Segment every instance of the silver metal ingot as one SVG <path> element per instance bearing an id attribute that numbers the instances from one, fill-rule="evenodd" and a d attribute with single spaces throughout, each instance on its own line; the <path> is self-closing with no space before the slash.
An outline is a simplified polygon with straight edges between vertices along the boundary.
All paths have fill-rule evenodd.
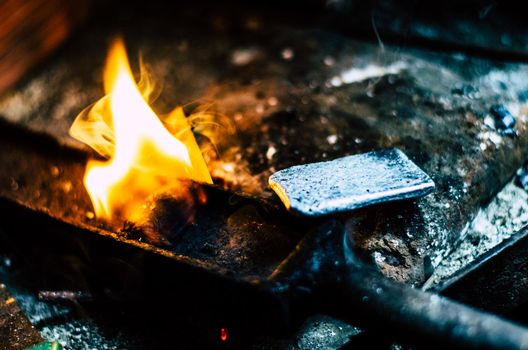
<path id="1" fill-rule="evenodd" d="M 290 211 L 307 216 L 318 216 L 351 210 L 382 202 L 413 198 L 423 196 L 433 191 L 435 186 L 431 178 L 414 163 L 400 149 L 390 148 L 357 155 L 348 156 L 329 161 L 295 166 L 278 171 L 269 178 L 269 184 Z"/>

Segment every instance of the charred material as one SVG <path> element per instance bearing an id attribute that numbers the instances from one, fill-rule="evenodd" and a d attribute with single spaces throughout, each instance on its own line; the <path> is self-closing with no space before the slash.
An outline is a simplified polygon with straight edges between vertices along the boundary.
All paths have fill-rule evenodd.
<path id="1" fill-rule="evenodd" d="M 122 23 L 131 55 L 140 50 L 152 67 L 154 76 L 165 78 L 165 92 L 153 107 L 160 111 L 198 99 L 217 102 L 211 111 L 227 118 L 236 127 L 238 138 L 218 134 L 216 145 L 219 154 L 208 159 L 213 175 L 230 190 L 240 191 L 268 200 L 274 195 L 268 188 L 267 179 L 277 170 L 304 163 L 317 162 L 389 147 L 398 147 L 432 178 L 437 186 L 437 192 L 424 200 L 399 206 L 386 204 L 373 208 L 365 208 L 351 215 L 349 224 L 356 227 L 357 249 L 386 275 L 396 280 L 418 285 L 427 279 L 429 273 L 461 238 L 463 230 L 476 214 L 481 204 L 500 189 L 523 163 L 527 139 L 525 122 L 519 117 L 514 128 L 519 137 L 504 137 L 485 117 L 489 112 L 489 101 L 500 101 L 506 106 L 518 106 L 511 114 L 524 113 L 516 96 L 528 87 L 516 78 L 526 73 L 525 67 L 516 64 L 496 65 L 492 61 L 463 59 L 415 50 L 408 51 L 386 47 L 381 60 L 378 46 L 358 42 L 325 30 L 305 30 L 292 23 L 284 24 L 272 16 L 256 18 L 254 27 L 245 27 L 251 18 L 211 8 L 206 16 L 197 17 L 182 10 L 182 20 L 168 27 L 158 18 L 144 17 L 144 27 L 150 28 L 148 33 L 141 31 L 134 20 Z M 0 114 L 3 118 L 40 132 L 45 132 L 71 146 L 80 147 L 67 137 L 67 131 L 78 111 L 102 95 L 93 65 L 104 61 L 107 33 L 113 29 L 115 16 L 109 11 L 108 23 L 79 34 L 56 60 L 0 99 Z M 33 198 L 36 191 L 49 192 L 41 188 L 23 189 L 24 183 L 6 174 L 6 189 L 20 187 L 16 192 L 3 191 L 6 196 L 45 210 L 67 220 L 94 224 L 90 207 L 80 195 L 82 184 L 75 180 L 65 187 L 51 189 L 59 194 L 56 199 Z M 461 84 L 470 84 L 479 90 L 479 98 L 470 99 L 450 92 Z M 67 200 L 76 205 L 50 203 L 62 200 L 63 189 L 74 188 Z M 59 176 L 74 171 L 82 174 L 82 165 L 66 170 L 57 162 Z M 227 28 L 236 28 L 238 35 L 228 35 Z M 223 26 L 215 27 L 216 18 L 222 18 Z"/>
<path id="2" fill-rule="evenodd" d="M 240 279 L 249 280 L 253 279 L 264 280 L 289 253 L 304 233 L 304 227 L 309 223 L 301 224 L 280 210 L 212 187 L 197 188 L 193 190 L 198 202 L 202 191 L 206 191 L 207 205 L 197 205 L 193 223 L 188 222 L 188 215 L 176 214 L 171 209 L 182 209 L 190 203 L 173 198 L 162 197 L 156 203 L 158 210 L 149 211 L 143 226 L 126 227 L 120 233 L 111 232 L 106 223 L 95 221 L 88 196 L 84 189 L 82 183 L 85 158 L 83 154 L 57 144 L 53 139 L 43 138 L 14 126 L 6 124 L 0 130 L 0 148 L 10 152 L 0 152 L 0 164 L 10 164 L 11 171 L 0 172 L 0 197 L 8 201 L 50 216 L 73 225 L 86 228 L 91 232 L 165 255 L 191 261 L 205 268 L 223 272 Z M 148 243 L 151 236 L 153 241 L 173 239 L 174 245 L 161 244 L 163 251 Z"/>
<path id="3" fill-rule="evenodd" d="M 503 64 L 456 55 L 446 55 L 361 43 L 315 26 L 282 20 L 287 14 L 268 16 L 212 6 L 203 14 L 194 5 L 181 9 L 178 22 L 168 10 L 165 18 L 144 15 L 140 26 L 133 15 L 116 25 L 116 12 L 106 11 L 100 24 L 80 33 L 65 47 L 62 53 L 0 99 L 1 119 L 50 136 L 42 148 L 34 135 L 7 126 L 0 131 L 0 207 L 4 208 L 11 226 L 12 238 L 27 254 L 47 258 L 33 264 L 40 270 L 55 258 L 64 266 L 75 266 L 73 274 L 82 276 L 86 286 L 96 279 L 94 294 L 118 300 L 129 292 L 148 295 L 164 310 L 169 299 L 192 313 L 199 302 L 220 314 L 234 304 L 247 311 L 240 322 L 268 312 L 268 303 L 259 303 L 247 296 L 262 293 L 283 307 L 274 297 L 285 297 L 282 301 L 309 300 L 313 283 L 321 305 L 334 298 L 340 289 L 348 295 L 337 295 L 347 309 L 373 315 L 364 325 L 374 328 L 388 324 L 420 337 L 434 333 L 445 335 L 448 342 L 470 347 L 518 346 L 525 333 L 516 327 L 460 307 L 440 298 L 388 282 L 367 268 L 372 267 L 391 279 L 419 286 L 456 243 L 482 204 L 504 185 L 524 161 L 528 135 L 520 93 L 527 90 L 526 67 L 517 63 Z M 291 265 L 301 272 L 280 280 L 274 273 L 271 288 L 269 278 L 273 271 L 287 271 L 290 260 L 282 264 L 309 229 L 320 222 L 295 220 L 278 209 L 225 192 L 210 197 L 210 203 L 197 211 L 195 222 L 179 216 L 153 221 L 162 238 L 149 238 L 157 244 L 172 242 L 161 249 L 144 241 L 147 237 L 142 230 L 117 234 L 96 220 L 82 182 L 85 161 L 90 154 L 66 136 L 76 113 L 103 94 L 93 64 L 102 64 L 107 35 L 116 30 L 124 31 L 132 52 L 141 51 L 154 68 L 153 75 L 165 78 L 166 93 L 153 108 L 163 111 L 177 102 L 183 105 L 201 98 L 217 115 L 224 115 L 236 127 L 238 138 L 216 135 L 216 151 L 208 160 L 215 177 L 229 189 L 270 201 L 273 195 L 267 188 L 267 179 L 274 171 L 303 163 L 318 162 L 389 147 L 400 148 L 435 181 L 438 191 L 424 199 L 378 205 L 342 215 L 339 220 L 353 239 L 348 254 L 365 262 L 365 274 L 358 273 L 357 265 L 334 260 L 311 244 L 297 246 L 311 248 L 294 256 L 307 258 Z M 514 137 L 508 137 L 489 116 L 489 106 L 500 101 L 516 116 Z M 19 230 L 33 216 L 39 217 L 39 230 Z M 475 87 L 478 93 L 451 91 L 465 84 Z M 334 249 L 343 248 L 339 233 L 329 241 Z M 163 201 L 159 208 L 180 208 L 178 203 Z M 57 288 L 83 291 L 85 286 L 53 286 Z M 245 291 L 238 293 L 226 286 L 232 283 Z M 473 328 L 484 344 L 469 336 Z M 42 242 L 51 245 L 50 251 L 40 251 Z M 52 246 L 59 239 L 68 244 Z M 115 259 L 116 251 L 126 256 Z M 206 101 L 218 102 L 212 108 Z"/>
<path id="4" fill-rule="evenodd" d="M 11 218 L 35 216 L 40 230 L 23 230 L 32 233 L 33 249 L 27 256 L 36 258 L 46 256 L 48 260 L 60 251 L 79 260 L 75 273 L 83 275 L 92 287 L 89 292 L 114 300 L 145 298 L 159 301 L 166 309 L 168 297 L 185 293 L 185 299 L 201 288 L 200 297 L 208 300 L 207 307 L 217 304 L 218 312 L 239 302 L 237 314 L 240 319 L 266 314 L 265 320 L 276 319 L 274 324 L 291 325 L 294 319 L 305 316 L 304 312 L 324 311 L 339 313 L 331 305 L 335 305 L 335 300 L 341 300 L 341 316 L 353 321 L 357 315 L 366 327 L 373 329 L 383 325 L 396 331 L 389 334 L 414 345 L 428 336 L 438 336 L 448 343 L 468 348 L 482 347 L 495 348 L 518 347 L 524 338 L 524 330 L 500 320 L 474 311 L 436 296 L 390 282 L 362 262 L 351 249 L 354 245 L 354 232 L 347 231 L 346 226 L 332 219 L 326 226 L 314 221 L 305 223 L 316 228 L 295 249 L 279 231 L 287 227 L 291 236 L 293 227 L 306 230 L 305 226 L 293 218 L 283 219 L 268 230 L 269 220 L 277 220 L 273 208 L 247 202 L 235 205 L 237 233 L 231 232 L 230 239 L 247 236 L 255 250 L 251 256 L 244 248 L 243 240 L 223 245 L 223 250 L 232 250 L 232 256 L 224 255 L 229 260 L 222 260 L 222 254 L 209 251 L 218 261 L 209 261 L 199 247 L 206 248 L 202 240 L 216 241 L 208 234 L 207 223 L 218 234 L 220 218 L 225 218 L 226 196 L 220 194 L 210 195 L 211 207 L 219 209 L 217 217 L 213 212 L 203 211 L 200 221 L 201 233 L 191 231 L 176 247 L 173 253 L 157 250 L 133 241 L 124 242 L 117 236 L 86 226 L 82 228 L 72 226 L 19 204 L 2 200 L 0 208 L 22 212 Z M 58 238 L 68 244 L 43 251 L 42 241 L 57 242 Z M 27 237 L 7 237 L 11 243 L 23 244 Z M 121 261 L 111 257 L 115 254 L 128 256 Z M 94 273 L 91 266 L 98 266 L 104 273 Z M 236 262 L 234 256 L 252 258 Z M 260 240 L 255 237 L 263 232 L 268 232 Z M 177 308 L 182 308 L 179 296 L 176 300 Z M 282 248 L 278 251 L 280 243 L 286 246 L 288 253 Z M 86 249 L 93 249 L 98 254 L 90 254 Z M 81 286 L 63 286 L 76 290 Z M 15 150 L 16 143 L 11 143 L 10 149 Z M 70 259 L 62 262 L 73 266 Z M 267 272 L 272 265 L 275 272 Z M 283 310 L 290 302 L 292 307 Z M 190 249 L 182 254 L 177 251 Z M 247 224 L 239 225 L 242 219 Z M 22 227 L 19 220 L 15 225 Z M 39 160 L 34 153 L 33 160 Z"/>
<path id="5" fill-rule="evenodd" d="M 157 246 L 166 247 L 177 244 L 181 235 L 188 226 L 195 223 L 195 214 L 201 205 L 205 205 L 206 197 L 205 190 L 199 185 L 190 183 L 184 185 L 175 193 L 159 193 L 145 203 L 142 217 L 136 222 L 125 221 L 123 226 L 117 233 L 128 239 L 133 239 L 150 243 Z"/>

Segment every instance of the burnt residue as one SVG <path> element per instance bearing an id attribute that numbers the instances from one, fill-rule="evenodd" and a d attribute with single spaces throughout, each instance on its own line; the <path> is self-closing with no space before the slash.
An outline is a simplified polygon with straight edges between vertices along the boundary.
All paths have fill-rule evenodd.
<path id="1" fill-rule="evenodd" d="M 81 32 L 54 59 L 0 99 L 0 114 L 6 119 L 28 128 L 48 133 L 70 146 L 83 147 L 68 138 L 67 131 L 76 114 L 102 95 L 100 80 L 109 32 L 123 31 L 134 67 L 139 50 L 151 68 L 154 78 L 163 80 L 164 91 L 153 107 L 163 114 L 178 104 L 196 103 L 211 104 L 210 111 L 228 117 L 238 132 L 217 137 L 219 153 L 208 159 L 214 176 L 231 191 L 240 191 L 267 200 L 274 199 L 267 186 L 267 178 L 275 171 L 298 164 L 327 160 L 387 147 L 399 147 L 433 179 L 439 190 L 433 194 L 408 206 L 388 207 L 386 215 L 366 215 L 362 212 L 349 214 L 349 220 L 364 220 L 363 226 L 373 228 L 359 233 L 355 241 L 364 256 L 371 257 L 385 274 L 401 281 L 420 284 L 428 273 L 462 237 L 461 233 L 483 203 L 496 193 L 523 163 L 527 141 L 524 118 L 516 118 L 515 137 L 508 137 L 490 121 L 490 105 L 501 103 L 516 117 L 523 111 L 518 95 L 526 89 L 526 67 L 518 64 L 498 64 L 487 60 L 386 47 L 382 51 L 377 45 L 358 42 L 314 25 L 307 26 L 257 14 L 209 9 L 197 17 L 197 11 L 183 12 L 179 20 L 160 21 L 157 17 L 144 16 L 141 27 L 133 18 L 116 23 L 110 11 L 98 25 Z M 72 174 L 81 178 L 84 164 L 71 165 L 59 163 L 50 172 L 72 183 L 61 186 L 36 180 L 42 194 L 49 193 L 48 186 L 59 196 L 51 199 L 36 195 L 30 168 L 48 167 L 47 163 L 23 164 L 15 153 L 3 152 L 2 164 L 18 164 L 22 170 L 10 169 L 14 175 L 4 174 L 2 195 L 57 215 L 94 225 L 93 214 L 86 216 L 91 209 L 83 191 L 63 195 L 68 188 L 79 188 L 81 181 L 67 178 Z M 257 235 L 258 225 L 243 233 L 232 228 L 221 231 L 194 247 L 203 259 L 225 261 L 243 255 L 236 267 L 250 266 L 261 243 Z M 289 234 L 266 223 L 260 230 L 283 239 Z M 201 217 L 189 229 L 199 232 Z M 247 250 L 230 250 L 230 246 L 245 246 Z M 191 237 L 182 230 L 176 236 Z M 190 246 L 180 252 L 191 254 Z M 227 225 L 227 218 L 216 220 Z"/>
<path id="2" fill-rule="evenodd" d="M 183 232 L 187 227 L 195 222 L 195 214 L 201 204 L 203 205 L 207 199 L 205 192 L 199 184 L 188 182 L 180 182 L 180 187 L 176 190 L 159 193 L 150 198 L 143 205 L 143 209 L 139 219 L 134 222 L 128 220 L 124 220 L 124 224 L 118 233 L 128 239 L 134 239 L 145 242 L 164 247 L 169 247 L 178 243 Z"/>
<path id="3" fill-rule="evenodd" d="M 426 271 L 425 271 L 427 255 L 419 254 L 419 250 L 428 238 L 422 235 L 413 234 L 408 225 L 409 220 L 417 227 L 426 225 L 424 219 L 419 213 L 420 207 L 416 201 L 400 201 L 362 209 L 357 212 L 355 217 L 345 219 L 347 231 L 350 232 L 354 254 L 375 266 L 385 275 L 395 280 L 422 280 L 426 278 Z M 372 233 L 381 231 L 390 232 L 383 237 L 373 238 Z M 424 266 L 424 269 L 415 269 L 414 266 Z"/>
<path id="4" fill-rule="evenodd" d="M 164 195 L 158 195 L 152 199 L 151 208 L 141 222 L 125 222 L 115 236 L 119 239 L 136 241 L 160 247 L 173 256 L 183 256 L 198 265 L 223 272 L 237 279 L 264 280 L 289 253 L 303 234 L 305 225 L 282 211 L 213 187 L 205 188 L 196 185 L 188 190 L 193 199 Z M 0 172 L 0 197 L 69 223 L 90 227 L 93 233 L 107 232 L 115 223 L 106 223 L 95 218 L 91 204 L 82 182 L 85 160 L 83 153 L 75 152 L 58 144 L 51 139 L 42 141 L 40 136 L 8 124 L 3 124 L 0 130 L 0 148 L 9 152 L 0 152 L 0 163 L 10 166 Z"/>
<path id="5" fill-rule="evenodd" d="M 83 178 L 86 155 L 61 145 L 54 139 L 41 135 L 32 133 L 4 122 L 0 126 L 1 142 L 0 162 L 3 166 L 0 172 L 0 196 L 24 204 L 36 210 L 52 213 L 56 216 L 67 218 L 71 221 L 93 223 L 94 216 L 88 195 L 84 188 L 82 180 Z"/>
<path id="6" fill-rule="evenodd" d="M 196 223 L 184 233 L 191 244 L 180 244 L 174 249 L 177 253 L 196 257 L 203 260 L 232 268 L 237 274 L 241 273 L 248 275 L 255 279 L 270 274 L 280 261 L 289 254 L 304 232 L 302 226 L 288 221 L 283 214 L 255 204 L 242 202 L 225 210 L 217 208 L 208 213 L 198 213 Z"/>
<path id="7" fill-rule="evenodd" d="M 282 84 L 278 90 L 276 79 L 265 78 L 257 85 L 238 87 L 219 95 L 218 106 L 224 106 L 226 115 L 240 113 L 242 122 L 238 122 L 242 159 L 250 159 L 249 173 L 261 184 L 260 188 L 251 187 L 243 190 L 259 193 L 265 189 L 265 180 L 271 172 L 294 165 L 330 159 L 383 147 L 399 147 L 432 177 L 439 189 L 435 194 L 417 202 L 410 212 L 397 206 L 385 215 L 363 218 L 367 221 L 378 220 L 374 230 L 360 234 L 356 244 L 366 250 L 366 255 L 378 257 L 382 271 L 398 280 L 420 283 L 459 239 L 464 228 L 472 219 L 480 206 L 506 182 L 523 160 L 523 152 L 526 142 L 524 124 L 517 124 L 519 139 L 511 139 L 487 122 L 488 106 L 480 99 L 451 94 L 451 89 L 464 80 L 452 72 L 443 70 L 441 75 L 431 73 L 441 67 L 407 57 L 412 62 L 407 70 L 398 75 L 389 75 L 337 86 L 330 85 L 320 89 Z M 269 111 L 254 111 L 250 106 L 240 102 L 236 107 L 223 103 L 242 92 L 266 88 L 275 92 L 280 103 Z M 495 88 L 489 77 L 477 74 L 471 78 L 479 82 L 479 96 L 496 96 Z M 398 259 L 390 250 L 378 248 L 388 241 L 402 242 Z M 320 80 L 329 79 L 333 76 L 322 71 Z M 274 150 L 271 157 L 265 157 L 270 147 Z M 278 107 L 294 112 L 275 112 Z M 398 260 L 406 261 L 399 264 L 384 263 Z M 351 214 L 356 220 L 358 214 Z"/>

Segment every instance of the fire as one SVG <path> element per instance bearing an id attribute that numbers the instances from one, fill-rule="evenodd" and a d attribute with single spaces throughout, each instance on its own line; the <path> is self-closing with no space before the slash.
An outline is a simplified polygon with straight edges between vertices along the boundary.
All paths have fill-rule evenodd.
<path id="1" fill-rule="evenodd" d="M 153 91 L 152 85 L 142 66 L 141 81 L 136 85 L 128 60 L 123 40 L 116 40 L 111 47 L 106 63 L 103 77 L 106 96 L 80 114 L 70 129 L 70 134 L 75 138 L 86 143 L 109 160 L 89 160 L 86 166 L 84 184 L 91 198 L 97 218 L 108 220 L 115 217 L 121 217 L 132 221 L 137 220 L 148 198 L 157 193 L 164 192 L 184 191 L 182 178 L 204 183 L 213 183 L 208 169 L 190 126 L 181 108 L 176 109 L 162 122 L 149 105 L 148 101 Z"/>

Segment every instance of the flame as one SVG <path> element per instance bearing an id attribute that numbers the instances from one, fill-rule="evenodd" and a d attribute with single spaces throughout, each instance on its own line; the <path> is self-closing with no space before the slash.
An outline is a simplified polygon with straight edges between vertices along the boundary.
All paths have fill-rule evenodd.
<path id="1" fill-rule="evenodd" d="M 109 160 L 89 160 L 86 166 L 84 184 L 91 198 L 97 218 L 108 220 L 117 216 L 133 221 L 138 218 L 147 199 L 153 195 L 162 191 L 182 191 L 182 178 L 205 183 L 213 183 L 207 166 L 187 120 L 181 108 L 177 108 L 169 115 L 165 125 L 147 103 L 153 91 L 152 85 L 142 66 L 141 79 L 137 86 L 133 77 L 123 41 L 119 39 L 112 44 L 107 60 L 103 76 L 106 96 L 80 114 L 70 129 L 70 134 L 75 138 L 89 145 Z"/>

